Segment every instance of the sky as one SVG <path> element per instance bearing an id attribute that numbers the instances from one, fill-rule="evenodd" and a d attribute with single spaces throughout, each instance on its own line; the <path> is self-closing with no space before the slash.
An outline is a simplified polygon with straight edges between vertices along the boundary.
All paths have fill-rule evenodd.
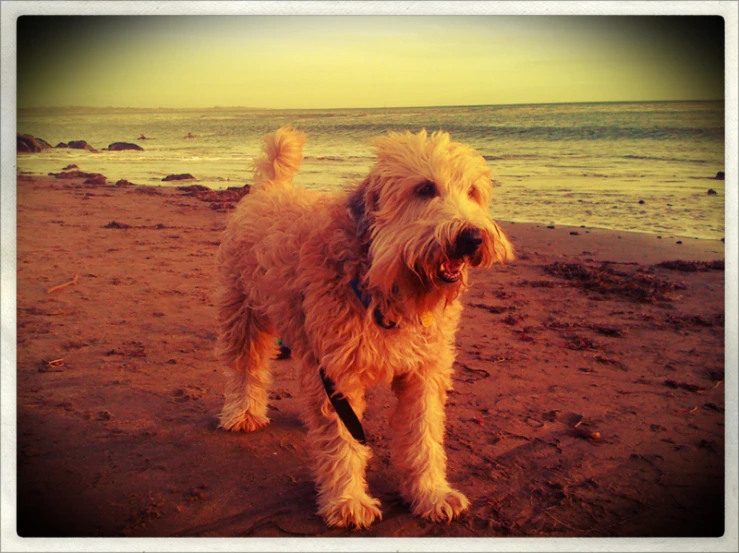
<path id="1" fill-rule="evenodd" d="M 632 101 L 711 100 L 724 99 L 724 19 L 715 16 L 267 16 L 21 16 L 17 24 L 17 107 L 66 106 L 173 108 L 239 107 L 294 109 Z"/>

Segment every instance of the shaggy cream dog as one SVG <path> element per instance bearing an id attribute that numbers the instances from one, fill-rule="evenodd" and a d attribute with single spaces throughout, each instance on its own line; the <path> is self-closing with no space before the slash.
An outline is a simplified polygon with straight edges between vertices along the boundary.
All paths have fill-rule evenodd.
<path id="1" fill-rule="evenodd" d="M 511 245 L 489 215 L 492 186 L 485 160 L 468 146 L 450 141 L 448 133 L 390 134 L 375 140 L 376 162 L 362 183 L 350 190 L 329 195 L 294 186 L 292 180 L 301 163 L 305 136 L 288 127 L 265 137 L 264 154 L 256 163 L 255 185 L 230 218 L 218 253 L 222 290 L 219 305 L 219 357 L 228 368 L 224 406 L 220 418 L 223 429 L 255 431 L 267 425 L 269 361 L 277 354 L 275 340 L 282 336 L 301 363 L 301 395 L 318 496 L 318 512 L 330 526 L 367 527 L 380 516 L 379 501 L 369 495 L 364 471 L 371 452 L 353 425 L 336 414 L 350 406 L 359 421 L 366 407 L 365 388 L 383 382 L 390 383 L 398 401 L 391 422 L 393 430 L 392 460 L 401 483 L 401 493 L 416 515 L 435 521 L 450 521 L 468 508 L 469 500 L 447 482 L 444 445 L 444 407 L 451 380 L 455 335 L 462 309 L 458 296 L 467 287 L 467 269 L 513 258 Z M 329 393 L 345 405 L 331 404 Z"/>

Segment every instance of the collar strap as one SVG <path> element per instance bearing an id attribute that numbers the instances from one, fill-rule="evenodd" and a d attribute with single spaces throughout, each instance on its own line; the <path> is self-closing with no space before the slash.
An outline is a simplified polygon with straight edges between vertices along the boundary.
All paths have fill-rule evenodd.
<path id="1" fill-rule="evenodd" d="M 341 421 L 350 433 L 354 439 L 363 445 L 366 445 L 366 438 L 361 423 L 352 408 L 346 397 L 336 392 L 333 380 L 327 376 L 322 366 L 319 372 L 325 389 L 329 399 Z"/>
<path id="2" fill-rule="evenodd" d="M 350 284 L 357 297 L 365 308 L 369 307 L 371 300 L 372 299 L 359 288 L 359 279 L 353 279 Z M 385 329 L 395 329 L 396 323 L 392 321 L 386 321 L 378 306 L 373 312 L 374 320 L 379 326 Z"/>

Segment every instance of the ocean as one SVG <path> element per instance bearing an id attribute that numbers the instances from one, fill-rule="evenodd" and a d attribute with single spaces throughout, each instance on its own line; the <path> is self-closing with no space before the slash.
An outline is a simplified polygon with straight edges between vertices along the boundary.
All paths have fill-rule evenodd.
<path id="1" fill-rule="evenodd" d="M 17 131 L 44 139 L 52 145 L 83 139 L 99 151 L 114 142 L 134 142 L 145 150 L 90 153 L 82 150 L 56 149 L 18 156 L 18 170 L 38 174 L 61 171 L 67 164 L 77 164 L 81 170 L 102 173 L 112 182 L 123 179 L 142 185 L 179 186 L 184 182 L 161 182 L 168 173 L 191 173 L 196 183 L 219 189 L 251 183 L 251 162 L 259 153 L 262 135 L 287 124 L 306 132 L 305 161 L 295 183 L 309 188 L 328 190 L 351 185 L 361 180 L 373 162 L 369 139 L 389 131 L 445 130 L 456 140 L 469 143 L 487 159 L 496 185 L 491 213 L 496 220 L 590 227 L 717 240 L 724 236 L 724 180 L 713 180 L 718 171 L 724 171 L 724 102 L 652 102 L 648 103 L 608 103 L 313 110 L 268 110 L 241 108 L 181 109 L 45 108 L 18 111 Z M 150 139 L 138 140 L 142 132 Z"/>

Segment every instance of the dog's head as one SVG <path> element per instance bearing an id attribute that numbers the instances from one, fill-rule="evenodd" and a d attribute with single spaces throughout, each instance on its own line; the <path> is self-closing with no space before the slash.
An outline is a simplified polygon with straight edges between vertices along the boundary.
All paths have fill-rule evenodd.
<path id="1" fill-rule="evenodd" d="M 369 249 L 370 266 L 366 276 L 368 286 L 386 296 L 398 290 L 416 296 L 433 292 L 455 298 L 466 284 L 469 267 L 484 267 L 513 258 L 513 250 L 508 240 L 489 215 L 489 205 L 492 198 L 490 171 L 484 159 L 469 146 L 451 141 L 448 133 L 436 132 L 430 135 L 424 130 L 416 134 L 391 133 L 375 140 L 376 162 L 363 182 L 350 198 L 349 206 L 357 224 L 358 233 Z"/>

